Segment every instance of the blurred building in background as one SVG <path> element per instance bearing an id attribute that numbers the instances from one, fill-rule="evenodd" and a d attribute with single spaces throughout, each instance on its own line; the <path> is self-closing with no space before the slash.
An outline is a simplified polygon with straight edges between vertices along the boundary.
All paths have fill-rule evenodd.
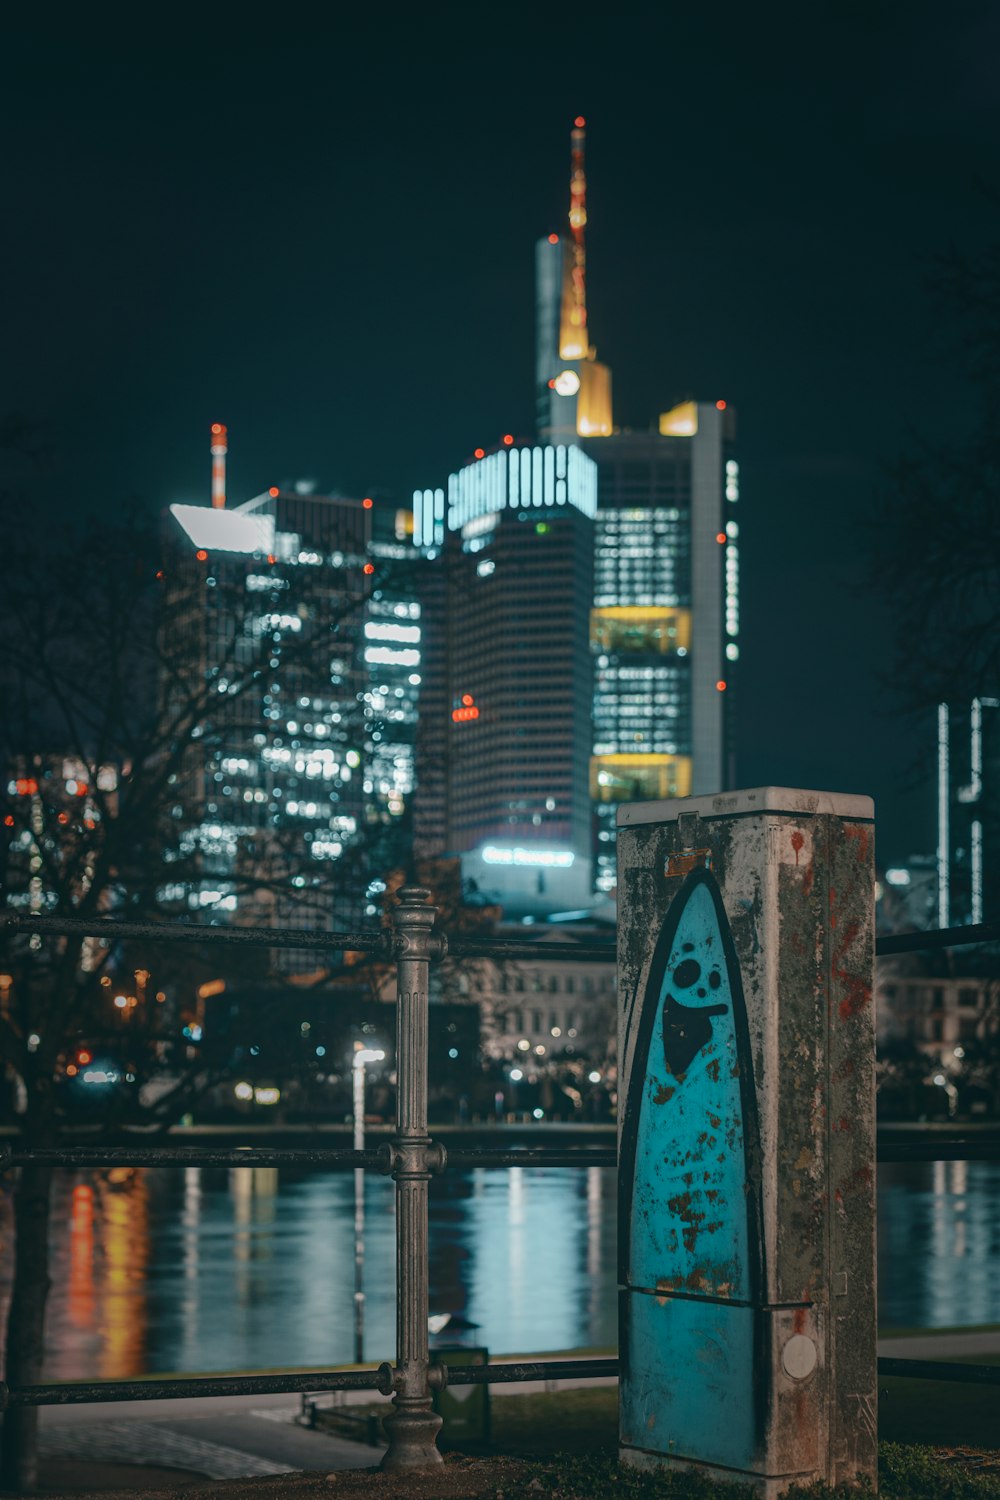
<path id="1" fill-rule="evenodd" d="M 420 857 L 459 856 L 464 878 L 514 914 L 584 907 L 593 890 L 587 754 L 592 708 L 588 623 L 593 573 L 593 520 L 596 508 L 596 465 L 574 444 L 525 445 L 509 434 L 490 451 L 478 450 L 472 461 L 450 476 L 446 491 L 417 491 L 414 500 L 414 541 L 428 556 L 427 579 L 422 595 L 427 670 L 421 700 L 421 751 L 415 829 L 416 850 Z"/>
<path id="2" fill-rule="evenodd" d="M 272 490 L 242 505 L 171 506 L 173 560 L 166 568 L 161 695 L 165 711 L 183 712 L 188 681 L 215 682 L 213 703 L 179 766 L 169 816 L 177 827 L 172 849 L 177 878 L 165 869 L 161 900 L 230 920 L 333 928 L 374 913 L 381 871 L 397 852 L 392 847 L 414 786 L 414 744 L 421 657 L 420 606 L 393 577 L 394 552 L 407 546 L 377 532 L 374 501 Z"/>
<path id="3" fill-rule="evenodd" d="M 938 711 L 937 761 L 938 765 L 937 854 L 937 925 L 943 927 L 994 921 L 1000 913 L 1000 699 L 979 696 L 966 705 L 940 704 Z"/>
<path id="4" fill-rule="evenodd" d="M 661 416 L 658 432 L 620 432 L 584 443 L 598 467 L 598 507 L 595 525 L 595 584 L 589 634 L 594 668 L 593 729 L 590 774 L 596 841 L 596 886 L 609 892 L 615 885 L 615 815 L 619 803 L 717 792 L 734 785 L 734 705 L 739 649 L 739 475 L 729 439 L 735 423 L 724 402 L 691 402 Z"/>
<path id="5" fill-rule="evenodd" d="M 739 469 L 733 450 L 735 415 L 724 400 L 686 401 L 660 416 L 650 431 L 624 431 L 614 424 L 611 375 L 591 342 L 586 293 L 584 121 L 578 117 L 572 135 L 568 231 L 546 235 L 536 246 L 536 445 L 506 435 L 494 448 L 483 448 L 441 488 L 417 490 L 414 497 L 414 542 L 439 564 L 427 577 L 428 658 L 422 713 L 418 847 L 427 854 L 460 853 L 468 874 L 504 901 L 508 912 L 580 907 L 615 888 L 615 813 L 620 802 L 720 791 L 733 783 L 733 702 L 739 652 Z"/>

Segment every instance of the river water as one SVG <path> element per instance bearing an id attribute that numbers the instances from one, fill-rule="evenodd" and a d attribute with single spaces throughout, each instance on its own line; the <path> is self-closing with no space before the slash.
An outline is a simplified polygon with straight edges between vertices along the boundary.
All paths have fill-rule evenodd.
<path id="1" fill-rule="evenodd" d="M 243 1168 L 231 1171 L 193 1169 L 133 1172 L 112 1184 L 104 1173 L 59 1174 L 56 1187 L 47 1377 L 121 1379 L 148 1372 L 177 1374 L 329 1365 L 353 1359 L 353 1178 L 349 1175 Z M 616 1342 L 615 1179 L 612 1170 L 449 1171 L 431 1190 L 431 1313 L 456 1313 L 477 1326 L 465 1335 L 497 1354 L 614 1347 Z M 882 1167 L 879 1178 L 879 1296 L 882 1327 L 931 1327 L 1000 1323 L 1000 1163 L 938 1164 Z M 392 1357 L 394 1342 L 394 1227 L 392 1182 L 371 1176 L 366 1179 L 366 1361 Z M 11 1258 L 10 1202 L 0 1200 L 0 1302 L 4 1299 Z"/>

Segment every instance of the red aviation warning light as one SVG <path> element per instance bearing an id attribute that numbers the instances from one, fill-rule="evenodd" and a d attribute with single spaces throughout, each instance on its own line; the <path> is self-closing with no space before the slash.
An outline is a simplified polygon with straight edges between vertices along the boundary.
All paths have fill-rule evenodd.
<path id="1" fill-rule="evenodd" d="M 461 700 L 461 704 L 453 708 L 451 716 L 454 723 L 459 723 L 479 719 L 479 709 L 475 704 L 472 694 L 463 694 Z"/>

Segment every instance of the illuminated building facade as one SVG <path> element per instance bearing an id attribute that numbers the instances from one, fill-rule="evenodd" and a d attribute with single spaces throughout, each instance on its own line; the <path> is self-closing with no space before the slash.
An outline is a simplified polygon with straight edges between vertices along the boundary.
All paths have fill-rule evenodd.
<path id="1" fill-rule="evenodd" d="M 416 702 L 420 684 L 420 604 L 379 585 L 393 548 L 375 533 L 373 501 L 272 491 L 237 507 L 171 506 L 179 555 L 166 574 L 166 660 L 175 666 L 161 689 L 166 704 L 184 690 L 175 664 L 218 686 L 218 707 L 206 715 L 176 783 L 174 861 L 179 872 L 196 868 L 198 878 L 165 879 L 160 899 L 210 914 L 237 913 L 235 920 L 329 927 L 376 911 L 365 885 L 377 872 L 413 787 Z"/>
<path id="2" fill-rule="evenodd" d="M 609 892 L 615 885 L 615 813 L 620 802 L 715 792 L 733 784 L 731 711 L 739 652 L 739 471 L 727 442 L 733 416 L 716 403 L 689 403 L 680 408 L 690 432 L 622 433 L 586 444 L 597 465 L 599 502 L 595 526 L 595 587 L 590 636 L 594 659 L 594 722 L 590 777 L 595 817 L 597 889 Z"/>
<path id="3" fill-rule="evenodd" d="M 593 582 L 593 520 L 597 503 L 596 466 L 576 445 L 518 445 L 510 438 L 452 475 L 446 492 L 418 490 L 414 496 L 414 536 L 429 554 L 428 583 L 423 593 L 426 669 L 421 708 L 421 760 L 415 831 L 418 856 L 460 856 L 463 876 L 510 910 L 556 910 L 586 904 L 592 890 L 587 756 L 592 703 L 588 621 Z M 436 518 L 435 495 L 447 496 Z"/>
<path id="4" fill-rule="evenodd" d="M 615 887 L 615 813 L 620 802 L 721 790 L 731 783 L 731 708 L 739 646 L 739 470 L 731 449 L 735 416 L 725 401 L 687 402 L 663 414 L 651 432 L 627 432 L 614 428 L 610 370 L 595 357 L 586 302 L 584 119 L 573 127 L 568 231 L 546 235 L 536 246 L 536 446 L 515 443 L 511 435 L 453 475 L 445 487 L 414 492 L 413 541 L 432 565 L 422 597 L 427 647 L 415 829 L 418 854 L 462 854 L 463 870 L 512 910 L 512 895 L 543 910 L 579 908 Z"/>
<path id="5" fill-rule="evenodd" d="M 937 868 L 937 926 L 944 927 L 995 921 L 1000 901 L 1000 699 L 979 696 L 966 705 L 941 704 L 938 709 Z"/>
<path id="6" fill-rule="evenodd" d="M 555 441 L 572 442 L 579 438 L 610 436 L 613 432 L 610 370 L 596 359 L 596 349 L 591 345 L 586 299 L 585 227 L 587 223 L 583 117 L 577 117 L 571 136 L 571 167 L 568 233 L 564 236 L 551 234 L 537 242 L 535 261 L 536 285 L 536 381 L 537 423 L 540 435 Z"/>
<path id="7" fill-rule="evenodd" d="M 722 790 L 732 782 L 731 709 L 739 648 L 739 470 L 731 449 L 735 416 L 725 402 L 685 402 L 660 416 L 656 431 L 630 432 L 613 427 L 610 372 L 596 361 L 587 318 L 583 233 L 586 220 L 582 118 L 573 130 L 569 229 L 565 237 L 550 233 L 536 245 L 536 384 L 539 437 L 544 441 L 576 441 L 597 466 L 593 608 L 590 617 L 590 644 L 594 659 L 593 730 L 590 755 L 590 786 L 594 815 L 596 888 L 609 893 L 615 886 L 615 813 L 620 802 Z"/>

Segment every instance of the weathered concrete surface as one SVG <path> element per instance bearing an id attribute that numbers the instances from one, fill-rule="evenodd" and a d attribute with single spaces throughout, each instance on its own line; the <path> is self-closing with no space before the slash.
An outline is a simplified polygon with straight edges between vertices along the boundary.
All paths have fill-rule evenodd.
<path id="1" fill-rule="evenodd" d="M 692 1461 L 723 1474 L 742 1472 L 767 1496 L 815 1478 L 834 1483 L 875 1475 L 876 1417 L 872 803 L 864 798 L 767 788 L 721 796 L 623 807 L 619 815 L 619 905 L 621 1230 L 622 1458 L 640 1467 Z M 734 1162 L 744 1180 L 742 1199 L 733 1189 Z"/>

